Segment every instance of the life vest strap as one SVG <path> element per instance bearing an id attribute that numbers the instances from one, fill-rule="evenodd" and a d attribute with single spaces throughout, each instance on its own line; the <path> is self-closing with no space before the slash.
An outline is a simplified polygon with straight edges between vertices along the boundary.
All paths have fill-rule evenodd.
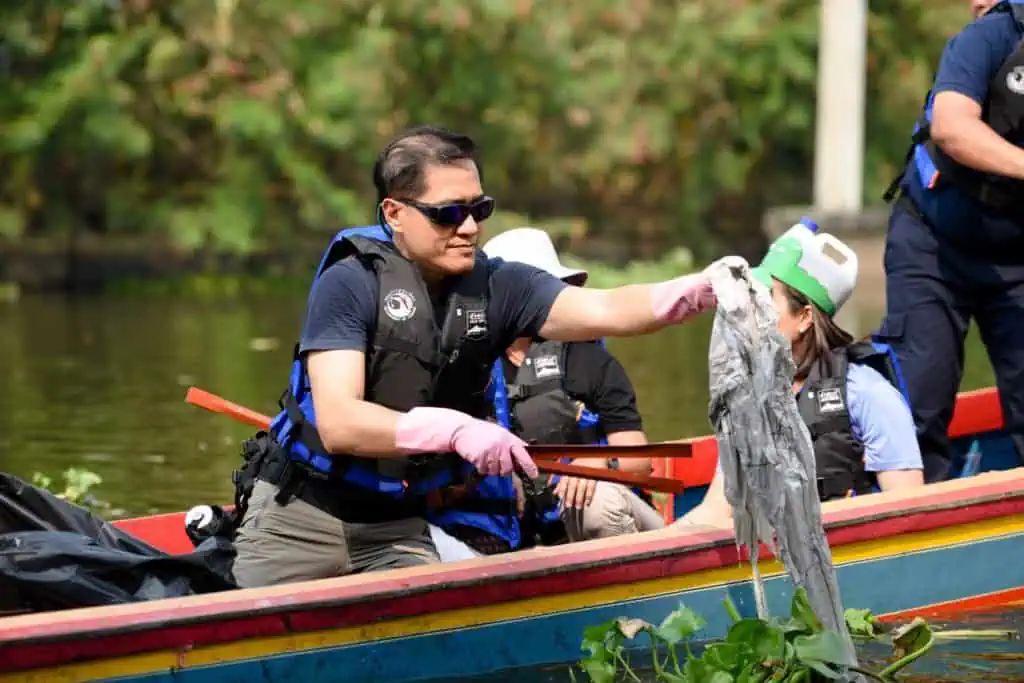
<path id="1" fill-rule="evenodd" d="M 372 462 L 364 466 L 357 463 L 354 456 L 344 455 L 329 455 L 316 429 L 306 419 L 297 401 L 289 391 L 281 398 L 281 406 L 292 423 L 293 434 L 291 448 L 305 449 L 308 455 L 321 454 L 333 462 L 329 476 L 318 472 L 292 458 L 294 468 L 306 471 L 310 477 L 341 480 L 397 498 L 409 495 L 418 495 L 424 492 L 444 485 L 457 478 L 460 460 L 455 462 L 441 455 L 426 455 L 415 459 L 404 457 Z"/>
<path id="2" fill-rule="evenodd" d="M 507 396 L 510 401 L 523 401 L 549 391 L 548 387 L 541 384 L 531 385 L 515 384 L 511 384 L 507 386 Z"/>
<path id="3" fill-rule="evenodd" d="M 300 442 L 312 453 L 327 453 L 317 430 L 306 419 L 297 401 L 291 391 L 286 390 L 280 399 L 280 406 L 286 413 L 293 426 L 294 433 L 292 438 Z"/>
<path id="4" fill-rule="evenodd" d="M 901 194 L 901 183 L 908 167 L 915 154 L 915 150 L 918 145 L 925 144 L 930 141 L 930 122 L 926 117 L 922 117 L 918 122 L 911 137 L 911 144 L 908 149 L 903 164 L 903 169 L 894 179 L 887 188 L 882 197 L 886 203 L 890 203 Z"/>

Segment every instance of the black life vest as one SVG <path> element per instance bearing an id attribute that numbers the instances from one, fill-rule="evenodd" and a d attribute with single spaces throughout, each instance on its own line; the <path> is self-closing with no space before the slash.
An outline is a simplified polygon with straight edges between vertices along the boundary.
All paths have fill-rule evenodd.
<path id="1" fill-rule="evenodd" d="M 850 363 L 866 365 L 876 370 L 907 397 L 907 393 L 895 355 L 887 345 L 879 343 L 860 342 L 833 351 L 812 368 L 797 397 L 797 406 L 810 434 L 814 447 L 819 493 L 822 501 L 845 497 L 851 489 L 856 494 L 870 493 L 875 485 L 875 477 L 864 468 L 864 446 L 853 434 L 847 400 L 847 376 Z"/>
<path id="2" fill-rule="evenodd" d="M 531 344 L 511 384 L 507 384 L 507 395 L 513 432 L 529 443 L 550 444 L 572 444 L 595 443 L 601 439 L 602 435 L 596 423 L 597 415 L 591 420 L 580 419 L 586 409 L 583 403 L 572 398 L 566 391 L 565 378 L 568 345 L 558 341 L 537 341 Z"/>
<path id="3" fill-rule="evenodd" d="M 937 147 L 930 135 L 934 93 L 928 92 L 921 118 L 916 123 L 904 170 L 890 185 L 883 198 L 889 202 L 897 195 L 912 160 L 917 177 L 906 178 L 906 182 L 917 183 L 923 190 L 935 190 L 947 182 L 986 206 L 1015 215 L 1024 214 L 1020 208 L 1020 197 L 1024 195 L 1024 182 L 1006 177 L 983 173 L 959 164 Z M 983 119 L 999 136 L 1024 149 L 1024 41 L 1021 41 L 990 82 L 986 101 L 983 106 Z M 1010 12 L 1020 32 L 1024 36 L 1024 0 L 1005 0 L 992 8 L 989 13 Z"/>
<path id="4" fill-rule="evenodd" d="M 494 351 L 486 314 L 489 282 L 487 258 L 478 252 L 473 271 L 456 279 L 446 299 L 443 321 L 438 321 L 427 288 L 415 266 L 401 255 L 390 242 L 359 236 L 347 236 L 342 233 L 333 241 L 318 270 L 314 284 L 332 263 L 353 257 L 375 274 L 378 288 L 378 311 L 373 341 L 366 353 L 365 400 L 402 412 L 424 405 L 451 408 L 483 419 L 491 412 L 486 393 Z M 311 391 L 305 365 L 296 348 L 290 385 L 282 400 L 282 410 L 271 423 L 270 432 L 294 462 L 319 477 L 339 479 L 379 494 L 395 497 L 422 496 L 457 480 L 471 468 L 456 454 L 431 454 L 389 458 L 364 458 L 351 455 L 327 453 L 316 431 Z"/>
<path id="5" fill-rule="evenodd" d="M 506 385 L 507 403 L 507 417 L 511 422 L 513 431 L 529 443 L 552 444 L 583 444 L 606 443 L 599 416 L 569 394 L 566 389 L 566 375 L 569 344 L 558 341 L 535 341 L 529 348 L 511 383 Z M 549 546 L 567 540 L 558 502 L 545 475 L 532 483 L 532 495 L 528 496 L 524 534 Z M 499 379 L 504 382 L 504 366 Z M 644 492 L 637 490 L 638 495 L 645 496 Z"/>

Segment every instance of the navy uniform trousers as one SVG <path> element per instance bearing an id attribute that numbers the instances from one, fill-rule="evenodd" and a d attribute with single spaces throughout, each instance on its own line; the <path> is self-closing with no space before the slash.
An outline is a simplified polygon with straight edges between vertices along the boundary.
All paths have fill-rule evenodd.
<path id="1" fill-rule="evenodd" d="M 878 336 L 893 347 L 901 363 L 908 388 L 924 463 L 926 483 L 949 478 L 953 454 L 947 431 L 963 372 L 965 337 L 972 317 L 976 320 L 995 372 L 1007 429 L 1011 434 L 1019 457 L 1024 464 L 1024 272 L 1024 252 L 1009 265 L 995 265 L 989 260 L 970 255 L 936 235 L 906 196 L 897 202 L 891 215 L 884 258 L 886 277 L 887 312 Z"/>

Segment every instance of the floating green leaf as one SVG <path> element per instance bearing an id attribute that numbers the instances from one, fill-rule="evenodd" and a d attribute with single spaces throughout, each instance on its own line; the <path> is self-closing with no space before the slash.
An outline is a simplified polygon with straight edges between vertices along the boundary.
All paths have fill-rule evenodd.
<path id="1" fill-rule="evenodd" d="M 733 625 L 728 632 L 727 641 L 731 643 L 744 644 L 751 648 L 755 656 L 763 660 L 783 661 L 785 650 L 785 636 L 781 629 L 772 627 L 770 624 L 758 619 L 746 619 Z"/>
<path id="2" fill-rule="evenodd" d="M 674 645 L 683 640 L 691 637 L 705 626 L 705 620 L 687 607 L 681 606 L 669 614 L 656 630 L 656 636 L 669 645 Z"/>
<path id="3" fill-rule="evenodd" d="M 905 657 L 931 645 L 933 635 L 929 626 L 923 619 L 917 617 L 910 623 L 894 631 L 892 637 L 894 652 L 897 657 Z"/>
<path id="4" fill-rule="evenodd" d="M 921 617 L 916 617 L 912 622 L 893 631 L 892 638 L 894 654 L 899 659 L 881 672 L 881 678 L 890 677 L 922 656 L 931 649 L 935 642 L 934 634 L 928 624 Z"/>
<path id="5" fill-rule="evenodd" d="M 793 617 L 787 620 L 746 618 L 734 621 L 724 640 L 705 643 L 699 657 L 692 653 L 690 640 L 706 625 L 701 617 L 681 604 L 656 628 L 644 620 L 623 617 L 585 630 L 582 648 L 589 655 L 579 662 L 580 669 L 594 681 L 641 681 L 630 665 L 627 644 L 643 632 L 652 636 L 655 679 L 660 683 L 816 683 L 841 679 L 846 673 L 847 646 L 839 634 L 823 629 L 802 590 L 796 590 L 790 607 Z M 934 644 L 934 634 L 923 620 L 918 619 L 893 633 L 894 650 L 900 659 L 879 674 L 859 668 L 854 670 L 874 680 L 893 682 L 896 672 L 925 653 Z M 866 634 L 882 627 L 868 610 L 848 610 L 845 615 L 854 628 Z M 680 643 L 684 644 L 686 656 L 681 658 L 676 650 Z M 669 661 L 663 661 L 666 647 Z"/>
<path id="6" fill-rule="evenodd" d="M 829 631 L 821 631 L 807 636 L 797 636 L 793 642 L 796 658 L 802 663 L 810 667 L 820 674 L 830 679 L 836 679 L 840 676 L 839 664 L 846 661 L 846 649 L 841 637 L 837 634 Z"/>
<path id="7" fill-rule="evenodd" d="M 851 636 L 863 638 L 873 638 L 883 631 L 883 625 L 871 614 L 871 610 L 867 609 L 855 609 L 852 608 L 845 610 L 844 615 L 846 624 Z"/>
<path id="8" fill-rule="evenodd" d="M 612 683 L 615 679 L 616 668 L 614 663 L 599 658 L 592 657 L 580 660 L 580 666 L 593 683 Z"/>
<path id="9" fill-rule="evenodd" d="M 823 627 L 819 619 L 815 614 L 811 605 L 805 589 L 798 587 L 794 593 L 791 609 L 791 615 L 794 621 L 803 626 L 811 632 L 818 632 L 822 631 Z"/>

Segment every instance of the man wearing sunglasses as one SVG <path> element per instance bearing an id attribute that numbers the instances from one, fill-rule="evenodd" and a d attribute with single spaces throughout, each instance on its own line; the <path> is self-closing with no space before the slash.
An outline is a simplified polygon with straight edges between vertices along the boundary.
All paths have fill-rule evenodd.
<path id="1" fill-rule="evenodd" d="M 473 141 L 441 128 L 420 127 L 406 131 L 385 146 L 374 167 L 380 229 L 375 236 L 338 236 L 317 269 L 288 388 L 269 431 L 245 443 L 246 461 L 235 476 L 240 525 L 236 534 L 235 578 L 241 586 L 250 587 L 439 562 L 425 517 L 445 491 L 486 475 L 539 474 L 522 440 L 486 418 L 491 412 L 487 391 L 492 365 L 518 337 L 573 341 L 648 333 L 688 320 L 716 303 L 707 276 L 694 274 L 655 284 L 639 284 L 607 290 L 576 288 L 531 265 L 488 259 L 478 248 L 482 224 L 492 213 L 495 201 L 484 194 Z"/>

